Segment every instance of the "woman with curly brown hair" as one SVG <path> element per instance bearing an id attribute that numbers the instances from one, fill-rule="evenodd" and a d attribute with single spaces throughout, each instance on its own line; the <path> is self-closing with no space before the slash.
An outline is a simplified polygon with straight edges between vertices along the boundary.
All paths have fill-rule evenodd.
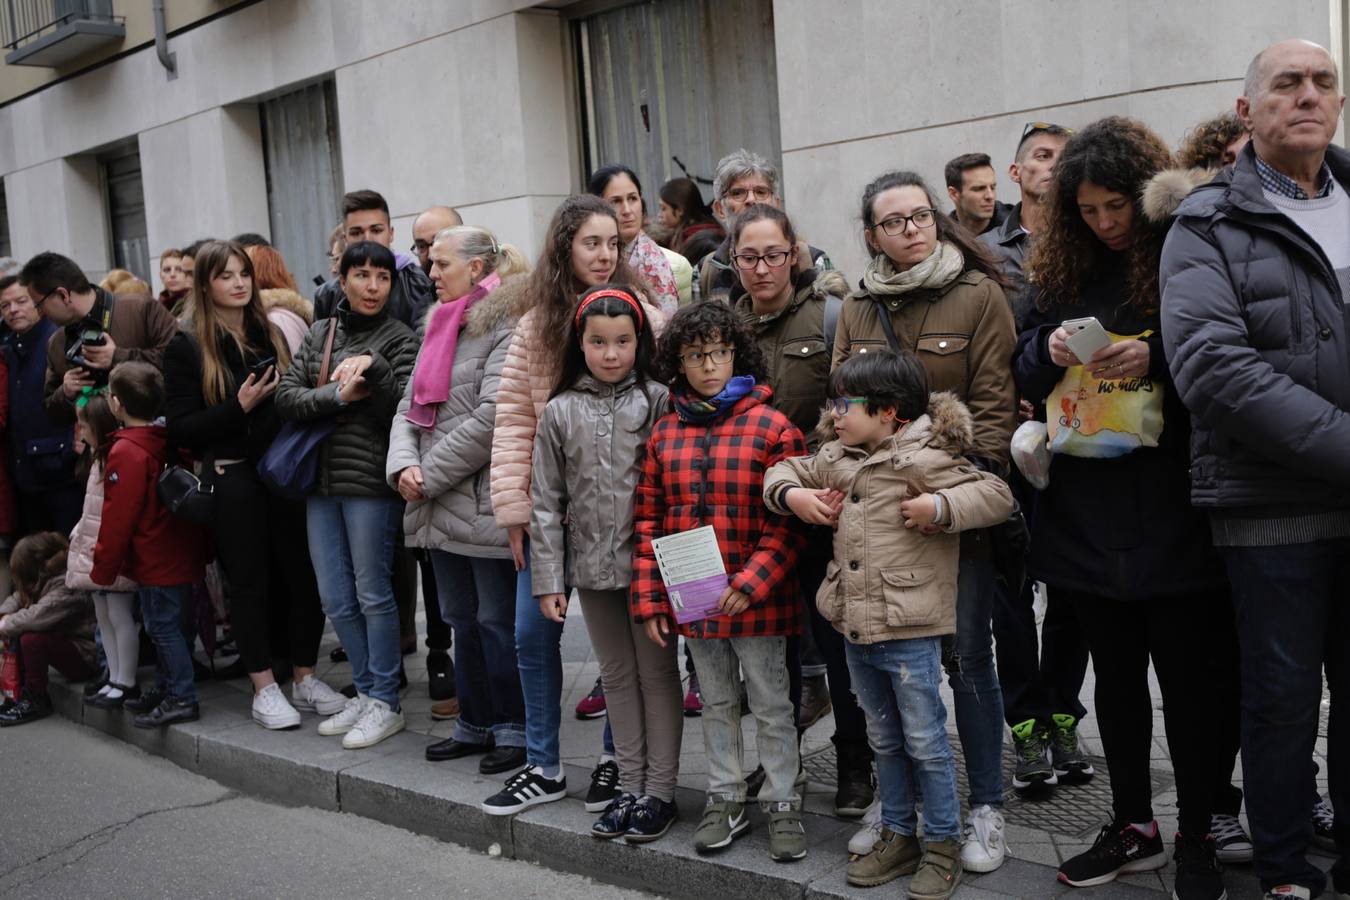
<path id="1" fill-rule="evenodd" d="M 1166 734 L 1176 778 L 1179 813 L 1175 897 L 1181 900 L 1217 900 L 1225 894 L 1210 832 L 1213 754 L 1211 747 L 1210 674 L 1205 643 L 1228 589 L 1204 518 L 1190 506 L 1188 460 L 1189 419 L 1169 376 L 1160 333 L 1158 266 L 1165 229 L 1145 219 L 1139 193 L 1152 176 L 1172 163 L 1162 139 L 1135 120 L 1110 116 L 1072 136 L 1056 166 L 1048 203 L 1048 219 L 1028 262 L 1036 303 L 1021 334 L 1014 368 L 1020 392 L 1047 414 L 1053 454 L 1049 485 L 1039 499 L 1027 572 L 1072 606 L 1087 637 L 1096 675 L 1096 714 L 1111 777 L 1114 816 L 1090 849 L 1060 866 L 1059 880 L 1076 887 L 1105 883 L 1124 872 L 1158 869 L 1167 864 L 1162 838 L 1153 815 L 1149 774 L 1153 713 L 1148 681 L 1150 659 L 1162 690 Z M 1098 350 L 1081 342 L 1096 332 Z M 1077 330 L 1090 316 L 1100 323 Z"/>
<path id="2" fill-rule="evenodd" d="M 1187 136 L 1177 152 L 1176 162 L 1186 169 L 1197 168 L 1212 170 L 1233 164 L 1238 154 L 1250 139 L 1250 131 L 1233 111 L 1228 111 L 1196 126 Z"/>

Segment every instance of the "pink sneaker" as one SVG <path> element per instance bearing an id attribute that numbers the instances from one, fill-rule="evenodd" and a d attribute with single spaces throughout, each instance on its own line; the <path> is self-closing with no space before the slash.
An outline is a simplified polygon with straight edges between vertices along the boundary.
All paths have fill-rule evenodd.
<path id="1" fill-rule="evenodd" d="M 683 702 L 683 714 L 687 717 L 701 717 L 703 706 L 699 682 L 696 673 L 689 676 L 688 689 Z"/>
<path id="2" fill-rule="evenodd" d="M 598 677 L 591 692 L 577 704 L 575 711 L 576 717 L 583 720 L 603 717 L 606 713 L 606 701 L 604 691 L 600 680 Z"/>

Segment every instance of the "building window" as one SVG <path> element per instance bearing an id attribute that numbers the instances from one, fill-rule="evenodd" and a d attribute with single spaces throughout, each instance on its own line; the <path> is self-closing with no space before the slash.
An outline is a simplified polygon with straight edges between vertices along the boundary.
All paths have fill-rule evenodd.
<path id="1" fill-rule="evenodd" d="M 586 173 L 604 164 L 625 163 L 635 170 L 643 182 L 648 215 L 656 218 L 658 191 L 664 181 L 687 174 L 698 182 L 705 200 L 711 203 L 711 182 L 718 159 L 741 146 L 778 162 L 781 150 L 772 1 L 768 0 L 665 0 L 617 8 L 578 20 L 575 24 L 579 62 Z"/>
<path id="2" fill-rule="evenodd" d="M 328 237 L 339 219 L 340 199 L 343 190 L 335 86 L 330 79 L 261 103 L 261 111 L 270 225 L 272 241 L 285 258 L 302 291 L 317 280 L 329 278 Z"/>
<path id="3" fill-rule="evenodd" d="M 128 270 L 147 283 L 151 283 L 147 229 L 140 157 L 138 150 L 111 153 L 101 159 L 112 244 L 112 258 L 114 267 Z"/>

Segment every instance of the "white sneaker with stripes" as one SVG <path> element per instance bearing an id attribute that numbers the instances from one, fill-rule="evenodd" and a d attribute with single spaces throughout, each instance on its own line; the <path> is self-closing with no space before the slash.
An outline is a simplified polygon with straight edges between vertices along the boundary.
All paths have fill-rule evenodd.
<path id="1" fill-rule="evenodd" d="M 533 806 L 562 799 L 566 794 L 565 775 L 555 779 L 546 778 L 539 766 L 528 766 L 508 779 L 503 789 L 483 802 L 480 807 L 484 813 L 491 815 L 513 815 Z"/>

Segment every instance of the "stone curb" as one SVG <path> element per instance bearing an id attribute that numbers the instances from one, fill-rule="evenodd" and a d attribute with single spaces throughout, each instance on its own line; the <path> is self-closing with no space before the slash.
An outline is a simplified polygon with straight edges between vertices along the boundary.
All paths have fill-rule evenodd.
<path id="1" fill-rule="evenodd" d="M 502 777 L 479 775 L 475 758 L 429 764 L 424 758 L 425 735 L 403 732 L 368 750 L 345 751 L 336 739 L 320 737 L 314 729 L 320 717 L 304 713 L 301 729 L 284 732 L 265 731 L 251 721 L 245 695 L 225 685 L 206 683 L 198 686 L 202 720 L 153 731 L 134 728 L 129 712 L 100 710 L 83 705 L 81 687 L 53 678 L 50 690 L 55 709 L 66 718 L 124 741 L 241 792 L 286 805 L 315 807 L 354 814 L 474 849 L 591 877 L 614 885 L 694 900 L 710 896 L 789 898 L 795 900 L 892 896 L 896 890 L 855 889 L 845 883 L 846 844 L 857 825 L 826 816 L 804 815 L 810 850 L 804 861 L 777 865 L 768 857 L 765 816 L 754 809 L 751 834 L 717 856 L 698 856 L 690 846 L 703 798 L 699 792 L 679 789 L 680 819 L 665 838 L 645 846 L 593 839 L 588 832 L 594 818 L 579 801 L 589 781 L 589 770 L 566 766 L 570 799 L 536 807 L 514 817 L 488 816 L 477 803 L 502 785 Z M 1075 890 L 1057 883 L 1051 867 L 1010 858 L 997 873 L 967 877 L 956 896 L 961 900 L 1016 897 L 1054 897 L 1073 890 L 1075 897 L 1153 898 L 1158 892 L 1116 883 L 1106 892 Z"/>

